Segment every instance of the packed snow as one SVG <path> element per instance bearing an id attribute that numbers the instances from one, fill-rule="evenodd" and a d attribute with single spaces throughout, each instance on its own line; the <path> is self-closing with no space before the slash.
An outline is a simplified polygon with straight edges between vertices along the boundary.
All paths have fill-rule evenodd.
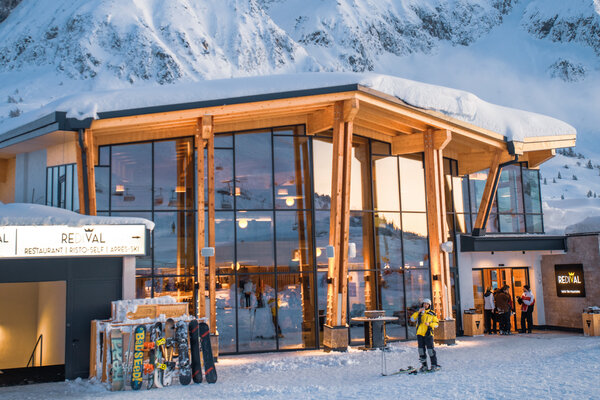
<path id="1" fill-rule="evenodd" d="M 134 217 L 89 216 L 80 214 L 67 210 L 59 208 L 36 204 L 22 203 L 14 203 L 4 204 L 0 202 L 0 226 L 33 226 L 58 225 L 75 226 L 98 225 L 145 225 L 148 230 L 154 229 L 154 222 L 146 219 Z"/>
<path id="2" fill-rule="evenodd" d="M 110 392 L 104 385 L 83 379 L 67 382 L 0 388 L 0 397 L 4 400 L 41 399 L 185 399 L 192 398 L 215 399 L 356 399 L 361 398 L 402 399 L 539 399 L 543 398 L 568 399 L 592 399 L 598 397 L 600 369 L 600 338 L 547 331 L 540 331 L 534 334 L 502 336 L 459 337 L 455 346 L 437 346 L 438 358 L 443 370 L 431 374 L 382 376 L 382 351 L 362 351 L 352 347 L 347 353 L 310 351 L 221 356 L 217 365 L 218 383 L 183 386 L 176 385 L 160 389 L 119 392 Z M 387 372 L 418 363 L 416 341 L 391 343 L 391 350 L 385 354 Z"/>

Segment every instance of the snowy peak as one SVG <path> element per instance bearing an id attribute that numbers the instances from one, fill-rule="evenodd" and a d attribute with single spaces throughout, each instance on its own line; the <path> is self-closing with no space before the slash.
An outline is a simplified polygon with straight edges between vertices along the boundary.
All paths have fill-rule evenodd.
<path id="1" fill-rule="evenodd" d="M 34 65 L 52 65 L 72 78 L 93 78 L 102 73 L 109 74 L 126 81 L 154 81 L 162 84 L 177 81 L 183 78 L 207 78 L 266 73 L 299 65 L 309 70 L 319 69 L 317 63 L 264 13 L 255 1 L 216 0 L 199 2 L 182 0 L 172 1 L 112 0 L 100 2 L 43 0 L 37 2 L 27 1 L 20 5 L 0 27 L 0 36 L 5 44 L 0 50 L 0 69 L 11 70 Z"/>

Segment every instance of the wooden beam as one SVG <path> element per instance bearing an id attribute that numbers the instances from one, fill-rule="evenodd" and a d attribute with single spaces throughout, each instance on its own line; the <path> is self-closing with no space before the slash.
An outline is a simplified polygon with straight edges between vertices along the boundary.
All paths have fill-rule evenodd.
<path id="1" fill-rule="evenodd" d="M 343 102 L 343 121 L 346 122 L 352 122 L 356 116 L 359 110 L 360 105 L 359 104 L 359 100 L 355 98 L 351 99 Z"/>
<path id="2" fill-rule="evenodd" d="M 392 139 L 392 154 L 397 155 L 417 153 L 423 152 L 425 148 L 427 139 L 431 141 L 430 146 L 435 150 L 443 150 L 452 138 L 452 133 L 448 130 L 437 130 L 432 132 L 420 133 L 415 133 L 411 135 L 401 135 L 397 136 Z"/>
<path id="3" fill-rule="evenodd" d="M 501 152 L 496 152 L 493 156 L 493 157 L 489 166 L 488 176 L 480 204 L 476 220 L 473 229 L 473 234 L 478 235 L 484 232 L 492 202 L 495 197 L 498 183 L 498 177 L 500 173 L 500 164 Z"/>
<path id="4" fill-rule="evenodd" d="M 383 132 L 379 131 L 363 125 L 359 125 L 358 120 L 353 121 L 353 129 L 355 134 L 388 143 L 391 143 L 392 138 L 394 135 L 387 134 Z"/>
<path id="5" fill-rule="evenodd" d="M 8 177 L 8 160 L 6 159 L 0 159 L 0 183 L 4 183 L 7 181 Z"/>
<path id="6" fill-rule="evenodd" d="M 410 132 L 423 132 L 428 128 L 427 124 L 415 119 L 406 117 L 400 114 L 392 112 L 388 110 L 370 106 L 366 103 L 361 109 L 360 113 L 362 118 L 373 120 L 385 121 L 384 123 L 392 126 L 396 129 L 408 130 Z"/>
<path id="7" fill-rule="evenodd" d="M 307 131 L 307 135 L 314 135 L 332 128 L 333 126 L 333 105 L 324 109 L 308 114 L 306 121 Z"/>
<path id="8" fill-rule="evenodd" d="M 442 242 L 445 216 L 444 204 L 441 199 L 444 195 L 443 188 L 443 172 L 440 176 L 443 166 L 439 165 L 441 159 L 440 154 L 440 150 L 434 147 L 435 139 L 434 141 L 435 132 L 432 130 L 427 130 L 422 137 L 424 149 L 424 156 L 427 214 L 428 236 L 432 290 L 433 296 L 432 300 L 434 309 L 443 320 L 448 316 L 447 303 L 447 296 L 445 293 L 444 286 L 445 273 L 440 246 Z"/>
<path id="9" fill-rule="evenodd" d="M 220 121 L 227 116 L 238 116 L 244 113 L 251 115 L 263 112 L 268 114 L 278 110 L 286 110 L 291 114 L 296 109 L 303 107 L 324 107 L 338 101 L 348 100 L 355 97 L 355 92 L 342 92 L 338 93 L 308 96 L 255 102 L 225 105 L 194 109 L 157 113 L 107 119 L 94 120 L 92 123 L 92 129 L 113 129 L 130 125 L 151 124 L 169 121 L 194 120 L 205 115 L 211 115 Z"/>
<path id="10" fill-rule="evenodd" d="M 283 126 L 307 124 L 307 115 L 294 115 L 292 116 L 260 118 L 259 117 L 249 120 L 230 122 L 223 122 L 219 123 L 215 122 L 214 128 L 214 132 L 217 133 L 231 132 L 252 130 Z"/>
<path id="11" fill-rule="evenodd" d="M 489 168 L 492 159 L 496 151 L 481 151 L 483 152 L 463 153 L 459 153 L 456 158 L 458 162 L 460 176 L 471 174 Z M 505 151 L 500 153 L 500 164 L 511 160 L 515 158 Z"/>
<path id="12" fill-rule="evenodd" d="M 205 246 L 205 197 L 205 188 L 204 181 L 205 173 L 204 168 L 205 160 L 204 153 L 205 141 L 202 136 L 202 122 L 199 118 L 195 136 L 195 143 L 197 159 L 196 177 L 197 211 L 197 237 L 196 250 L 197 256 L 196 260 L 198 268 L 196 281 L 198 285 L 198 290 L 197 297 L 198 301 L 197 314 L 198 318 L 206 318 L 206 298 L 205 294 L 206 286 L 206 281 L 205 277 L 206 273 L 205 258 L 201 255 L 201 251 Z"/>
<path id="13" fill-rule="evenodd" d="M 86 170 L 88 186 L 89 215 L 96 215 L 96 195 L 95 174 L 96 156 L 95 151 L 94 136 L 91 129 L 86 129 L 84 135 L 84 150 L 86 154 Z"/>
<path id="14" fill-rule="evenodd" d="M 528 168 L 536 168 L 546 161 L 554 157 L 555 155 L 555 149 L 550 149 L 548 150 L 543 150 L 530 152 L 526 153 L 526 159 L 528 162 Z"/>
<path id="15" fill-rule="evenodd" d="M 86 170 L 83 165 L 83 156 L 84 149 L 81 147 L 79 139 L 79 132 L 74 132 L 75 139 L 77 151 L 76 152 L 76 159 L 77 173 L 78 185 L 79 207 L 79 214 L 86 214 L 86 207 L 84 183 L 84 174 L 86 174 Z"/>
<path id="16" fill-rule="evenodd" d="M 208 196 L 208 214 L 209 246 L 214 248 L 216 243 L 215 236 L 215 165 L 214 142 L 214 131 L 213 118 L 207 115 L 202 118 L 203 131 L 203 135 L 207 134 L 207 174 Z M 216 318 L 216 262 L 215 255 L 209 258 L 209 291 L 210 319 L 209 324 L 211 333 L 216 334 L 217 327 Z"/>

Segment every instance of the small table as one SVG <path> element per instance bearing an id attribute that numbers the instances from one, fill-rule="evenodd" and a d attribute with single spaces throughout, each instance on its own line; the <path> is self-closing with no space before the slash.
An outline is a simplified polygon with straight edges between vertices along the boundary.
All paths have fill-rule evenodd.
<path id="1" fill-rule="evenodd" d="M 398 317 L 389 317 L 385 316 L 373 317 L 368 317 L 355 317 L 350 320 L 354 322 L 361 322 L 364 324 L 365 338 L 365 343 L 364 350 L 381 349 L 385 348 L 386 344 L 385 325 L 386 322 L 395 321 L 399 319 Z"/>

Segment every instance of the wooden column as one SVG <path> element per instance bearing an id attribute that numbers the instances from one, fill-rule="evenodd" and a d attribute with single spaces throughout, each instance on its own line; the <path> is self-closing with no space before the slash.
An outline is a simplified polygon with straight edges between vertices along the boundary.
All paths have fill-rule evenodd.
<path id="1" fill-rule="evenodd" d="M 207 169 L 208 203 L 208 213 L 209 247 L 215 247 L 215 197 L 214 154 L 214 124 L 213 117 L 209 115 L 202 116 L 202 136 L 207 142 Z M 209 324 L 211 334 L 216 334 L 216 261 L 214 256 L 209 258 L 209 289 L 210 319 Z"/>
<path id="2" fill-rule="evenodd" d="M 347 306 L 346 302 L 347 288 L 348 250 L 349 227 L 350 184 L 353 120 L 358 110 L 358 100 L 341 101 L 334 104 L 332 179 L 329 246 L 334 248 L 334 257 L 329 259 L 327 311 L 327 321 L 324 331 L 324 345 L 327 349 L 344 350 L 348 345 L 347 318 Z"/>
<path id="3" fill-rule="evenodd" d="M 79 133 L 77 132 L 75 133 L 76 151 L 76 161 L 77 173 L 78 187 L 79 209 L 79 214 L 86 214 L 86 197 L 84 194 L 84 175 L 86 171 L 83 164 L 83 157 L 82 155 L 84 150 L 80 144 L 79 137 Z"/>
<path id="4" fill-rule="evenodd" d="M 197 204 L 196 203 L 197 213 L 197 257 L 196 261 L 198 268 L 196 281 L 198 289 L 197 297 L 198 301 L 197 310 L 197 314 L 198 318 L 202 318 L 206 317 L 206 309 L 205 292 L 206 288 L 205 273 L 205 259 L 201 254 L 201 250 L 205 245 L 205 199 L 204 178 L 205 174 L 204 167 L 205 162 L 204 153 L 205 141 L 202 136 L 202 122 L 199 118 L 196 125 L 195 144 L 197 157 L 196 180 Z"/>
<path id="5" fill-rule="evenodd" d="M 446 319 L 448 315 L 448 308 L 447 293 L 445 286 L 447 264 L 440 248 L 441 244 L 444 239 L 444 227 L 446 216 L 444 197 L 442 151 L 451 138 L 449 131 L 434 131 L 430 129 L 423 134 L 424 145 L 425 179 L 427 198 L 427 216 L 432 289 L 433 295 L 433 306 L 440 319 Z M 446 136 L 447 140 L 443 141 L 441 145 L 434 145 L 434 136 Z"/>
<path id="6" fill-rule="evenodd" d="M 85 149 L 87 157 L 87 174 L 88 178 L 89 208 L 89 215 L 96 215 L 97 211 L 96 196 L 95 173 L 96 157 L 96 152 L 93 133 L 91 129 L 86 129 L 84 137 Z"/>
<path id="7" fill-rule="evenodd" d="M 500 171 L 500 164 L 501 152 L 497 151 L 493 156 L 489 169 L 488 175 L 482 196 L 476 220 L 473 229 L 473 235 L 478 236 L 484 233 L 493 200 L 496 194 Z"/>

